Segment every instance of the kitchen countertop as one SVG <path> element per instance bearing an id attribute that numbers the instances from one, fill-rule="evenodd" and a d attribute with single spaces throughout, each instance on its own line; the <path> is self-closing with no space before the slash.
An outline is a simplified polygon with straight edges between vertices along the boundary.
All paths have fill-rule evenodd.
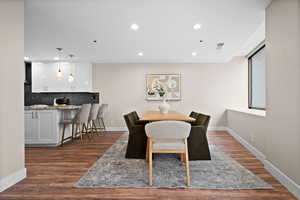
<path id="1" fill-rule="evenodd" d="M 44 107 L 30 106 L 26 106 L 24 107 L 26 111 L 27 110 L 75 110 L 81 108 L 81 106 L 75 105 L 68 105 L 64 106 L 50 106 Z"/>

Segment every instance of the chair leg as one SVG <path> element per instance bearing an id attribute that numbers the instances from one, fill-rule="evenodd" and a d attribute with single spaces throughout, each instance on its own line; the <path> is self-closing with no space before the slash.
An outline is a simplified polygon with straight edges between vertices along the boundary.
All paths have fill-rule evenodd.
<path id="1" fill-rule="evenodd" d="M 80 139 L 82 143 L 83 139 L 83 124 L 81 125 L 82 124 L 78 125 L 82 127 L 79 127 L 79 133 L 80 131 L 79 135 L 80 133 Z"/>
<path id="2" fill-rule="evenodd" d="M 65 132 L 66 124 L 63 124 L 63 129 L 61 141 L 61 145 L 59 146 L 63 146 L 64 138 Z"/>
<path id="3" fill-rule="evenodd" d="M 95 122 L 95 120 L 92 120 L 92 129 L 94 129 L 95 133 L 98 135 L 100 135 L 100 132 L 98 132 Z"/>
<path id="4" fill-rule="evenodd" d="M 186 172 L 186 184 L 187 186 L 191 186 L 190 179 L 189 164 L 188 152 L 187 139 L 185 139 L 185 156 Z"/>
<path id="5" fill-rule="evenodd" d="M 100 130 L 98 131 L 101 131 L 101 123 L 99 118 L 97 118 L 97 123 L 98 121 L 99 128 L 96 128 Z"/>
<path id="6" fill-rule="evenodd" d="M 72 123 L 72 130 L 71 128 L 72 134 L 71 139 L 73 142 L 74 136 L 74 123 Z"/>
<path id="7" fill-rule="evenodd" d="M 147 138 L 146 151 L 146 162 L 149 162 L 149 138 Z"/>
<path id="8" fill-rule="evenodd" d="M 88 130 L 90 125 L 90 133 L 89 133 L 91 141 L 93 138 L 94 140 L 94 133 L 92 121 L 88 124 L 88 127 L 87 128 Z"/>
<path id="9" fill-rule="evenodd" d="M 82 128 L 82 129 L 85 134 L 87 138 L 88 137 L 89 140 L 90 138 L 90 136 L 89 136 L 87 124 L 83 123 Z"/>
<path id="10" fill-rule="evenodd" d="M 181 164 L 184 164 L 185 162 L 185 155 L 186 154 L 182 153 L 180 155 L 180 160 Z"/>
<path id="11" fill-rule="evenodd" d="M 75 127 L 75 132 L 74 134 L 75 140 L 80 132 L 80 124 L 79 126 L 76 122 Z"/>
<path id="12" fill-rule="evenodd" d="M 106 128 L 103 117 L 100 118 L 103 125 L 104 130 L 105 132 Z"/>
<path id="13" fill-rule="evenodd" d="M 150 137 L 149 139 L 149 156 L 148 154 L 149 158 L 149 163 L 148 161 L 149 166 L 149 170 L 148 170 L 149 172 L 148 177 L 149 185 L 151 186 L 153 185 L 152 180 L 152 169 L 153 171 L 152 166 L 152 141 Z"/>

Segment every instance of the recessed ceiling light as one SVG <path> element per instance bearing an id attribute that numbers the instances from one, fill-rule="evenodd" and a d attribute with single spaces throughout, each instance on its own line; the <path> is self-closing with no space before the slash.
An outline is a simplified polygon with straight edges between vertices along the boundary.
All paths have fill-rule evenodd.
<path id="1" fill-rule="evenodd" d="M 224 46 L 225 45 L 224 42 L 219 42 L 221 43 L 218 43 L 216 48 L 217 50 L 221 50 Z"/>
<path id="2" fill-rule="evenodd" d="M 133 30 L 136 31 L 139 29 L 139 25 L 137 24 L 133 24 L 129 27 Z"/>
<path id="3" fill-rule="evenodd" d="M 26 60 L 29 60 L 29 57 L 26 57 L 25 55 L 24 60 L 28 61 Z"/>
<path id="4" fill-rule="evenodd" d="M 203 25 L 199 24 L 195 24 L 193 27 L 194 30 L 198 30 L 202 28 L 200 27 Z"/>
<path id="5" fill-rule="evenodd" d="M 143 52 L 139 52 L 138 55 L 139 56 L 143 56 L 144 55 Z"/>
<path id="6" fill-rule="evenodd" d="M 192 52 L 192 56 L 197 56 L 197 52 Z"/>
<path id="7" fill-rule="evenodd" d="M 59 57 L 55 57 L 52 59 L 56 60 L 59 60 Z"/>

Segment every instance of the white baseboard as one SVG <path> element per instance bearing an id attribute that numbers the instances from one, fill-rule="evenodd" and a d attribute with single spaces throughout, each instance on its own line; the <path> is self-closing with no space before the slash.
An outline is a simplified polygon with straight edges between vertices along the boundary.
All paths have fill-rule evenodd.
<path id="1" fill-rule="evenodd" d="M 17 171 L 4 178 L 3 177 L 0 181 L 0 192 L 2 192 L 13 185 L 17 183 L 26 177 L 26 168 L 24 168 L 22 169 Z"/>
<path id="2" fill-rule="evenodd" d="M 227 132 L 232 136 L 238 141 L 247 149 L 258 159 L 264 164 L 265 169 L 292 193 L 296 198 L 300 200 L 300 186 L 296 183 L 290 178 L 281 171 L 269 161 L 268 161 L 266 157 L 263 153 L 259 151 L 253 146 L 240 136 L 234 131 L 232 129 L 228 128 L 227 127 Z"/>
<path id="3" fill-rule="evenodd" d="M 208 127 L 208 131 L 227 131 L 227 127 L 219 126 L 215 127 Z"/>
<path id="4" fill-rule="evenodd" d="M 227 132 L 243 145 L 243 146 L 251 152 L 256 158 L 262 162 L 264 162 L 266 160 L 266 156 L 261 152 L 258 150 L 244 139 L 236 133 L 236 132 L 229 128 L 227 128 Z"/>
<path id="5" fill-rule="evenodd" d="M 292 193 L 296 196 L 296 198 L 300 200 L 300 186 L 291 179 L 276 167 L 270 162 L 267 160 L 266 159 L 264 163 L 265 169 L 270 173 L 283 185 Z"/>
<path id="6" fill-rule="evenodd" d="M 107 126 L 106 131 L 128 131 L 127 127 L 108 127 Z"/>

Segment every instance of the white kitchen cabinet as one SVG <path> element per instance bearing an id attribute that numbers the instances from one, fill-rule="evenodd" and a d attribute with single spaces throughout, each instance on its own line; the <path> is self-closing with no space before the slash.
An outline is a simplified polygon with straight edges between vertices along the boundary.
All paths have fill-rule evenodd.
<path id="1" fill-rule="evenodd" d="M 53 110 L 44 110 L 40 111 L 37 111 L 38 125 L 39 133 L 39 141 L 42 143 L 57 143 L 58 139 L 59 139 L 58 136 L 57 131 L 59 131 L 58 124 L 59 124 L 57 111 Z"/>
<path id="2" fill-rule="evenodd" d="M 25 144 L 42 144 L 55 145 L 59 144 L 60 140 L 59 138 L 60 134 L 59 131 L 59 111 L 55 110 L 26 110 L 25 113 Z"/>
<path id="3" fill-rule="evenodd" d="M 38 124 L 38 120 L 35 115 L 35 112 L 33 111 L 25 111 L 25 141 L 26 143 L 32 141 L 33 141 L 39 137 Z"/>
<path id="4" fill-rule="evenodd" d="M 58 62 L 47 62 L 43 63 L 37 62 L 32 62 L 32 92 L 88 92 L 92 91 L 92 67 L 91 63 L 85 63 L 81 62 L 74 63 L 64 62 L 60 63 L 60 67 L 63 77 L 60 81 L 56 76 L 59 68 L 58 66 Z M 74 82 L 68 82 L 68 78 L 71 73 L 74 77 Z"/>

